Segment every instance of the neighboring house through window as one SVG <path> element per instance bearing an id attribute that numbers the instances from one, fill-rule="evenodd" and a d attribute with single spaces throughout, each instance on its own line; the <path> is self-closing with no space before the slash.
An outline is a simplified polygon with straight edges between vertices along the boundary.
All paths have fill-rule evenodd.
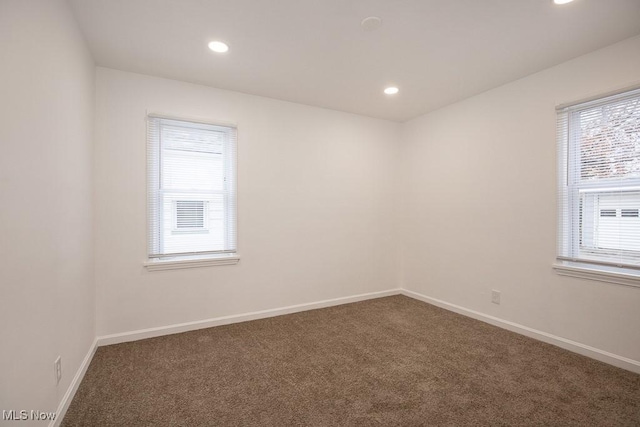
<path id="1" fill-rule="evenodd" d="M 559 226 L 558 259 L 571 265 L 612 272 L 640 274 L 640 135 L 640 89 L 558 109 L 559 182 Z"/>
<path id="2" fill-rule="evenodd" d="M 236 252 L 236 194 L 235 190 L 236 136 L 235 128 L 191 121 L 152 116 L 148 117 L 148 153 L 149 259 L 155 261 L 202 259 L 228 256 Z"/>
<path id="3" fill-rule="evenodd" d="M 208 202 L 204 200 L 176 200 L 173 208 L 175 220 L 174 227 L 175 231 L 189 232 L 194 231 L 203 231 L 208 232 L 207 224 L 207 211 L 206 209 Z"/>

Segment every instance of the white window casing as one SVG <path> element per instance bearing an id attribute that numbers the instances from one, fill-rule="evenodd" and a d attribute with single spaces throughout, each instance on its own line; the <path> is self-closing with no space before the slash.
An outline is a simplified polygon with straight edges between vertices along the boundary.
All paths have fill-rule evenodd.
<path id="1" fill-rule="evenodd" d="M 570 273 L 581 270 L 579 276 L 628 285 L 640 285 L 640 156 L 640 88 L 630 91 L 559 108 L 557 125 L 558 155 L 558 251 L 556 269 L 560 274 L 575 275 Z"/>
<path id="2" fill-rule="evenodd" d="M 236 127 L 151 115 L 147 117 L 148 192 L 148 256 L 147 269 L 153 270 L 233 263 L 237 262 L 236 151 Z"/>

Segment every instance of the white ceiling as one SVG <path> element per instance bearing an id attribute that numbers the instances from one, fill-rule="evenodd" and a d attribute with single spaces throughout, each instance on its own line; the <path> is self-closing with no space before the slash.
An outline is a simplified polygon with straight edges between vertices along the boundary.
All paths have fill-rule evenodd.
<path id="1" fill-rule="evenodd" d="M 559 7 L 550 0 L 69 0 L 99 66 L 165 77 L 274 98 L 398 121 L 403 121 L 640 33 L 640 0 L 578 0 Z M 384 22 L 378 30 L 367 32 L 360 27 L 361 19 L 378 15 Z M 222 55 L 210 52 L 206 44 L 212 40 L 222 40 L 230 44 L 230 51 Z M 400 93 L 394 96 L 383 95 L 382 90 L 389 84 L 398 85 Z"/>

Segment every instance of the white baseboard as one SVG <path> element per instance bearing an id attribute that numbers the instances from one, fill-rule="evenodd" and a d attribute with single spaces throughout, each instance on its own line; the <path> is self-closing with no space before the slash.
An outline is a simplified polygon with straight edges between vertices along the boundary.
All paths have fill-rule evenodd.
<path id="1" fill-rule="evenodd" d="M 49 427 L 58 427 L 61 423 L 76 392 L 89 366 L 98 346 L 108 345 L 173 334 L 229 324 L 261 319 L 310 310 L 323 308 L 400 294 L 503 328 L 615 366 L 640 374 L 640 362 L 583 344 L 528 327 L 433 298 L 405 289 L 393 289 L 385 291 L 368 293 L 358 295 L 253 312 L 165 326 L 97 337 L 94 341 L 70 384 L 57 409 L 56 419 L 50 422 Z"/>
<path id="2" fill-rule="evenodd" d="M 58 427 L 61 423 L 63 419 L 88 368 L 95 353 L 98 346 L 96 338 L 94 340 L 81 364 L 64 395 L 58 406 L 55 419 L 49 423 L 49 427 Z"/>
<path id="3" fill-rule="evenodd" d="M 579 354 L 640 374 L 640 362 L 580 343 L 505 320 L 440 300 L 423 295 L 419 293 L 404 289 L 401 289 L 401 294 L 478 320 L 548 343 Z"/>
<path id="4" fill-rule="evenodd" d="M 226 316 L 190 322 L 170 325 L 102 336 L 97 337 L 98 346 L 102 346 L 133 341 L 184 332 L 213 327 L 272 317 L 304 311 L 323 308 L 394 295 L 398 295 L 402 292 L 399 288 L 385 291 L 375 292 L 302 304 L 235 315 Z"/>
<path id="5" fill-rule="evenodd" d="M 97 337 L 92 344 L 57 408 L 55 420 L 50 422 L 49 427 L 59 427 L 69 407 L 98 347 L 101 346 L 132 341 L 166 335 L 212 327 L 272 317 L 304 311 L 334 306 L 400 294 L 400 288 L 384 291 L 376 292 L 309 303 L 236 315 L 226 316 L 210 319 L 171 325 Z"/>

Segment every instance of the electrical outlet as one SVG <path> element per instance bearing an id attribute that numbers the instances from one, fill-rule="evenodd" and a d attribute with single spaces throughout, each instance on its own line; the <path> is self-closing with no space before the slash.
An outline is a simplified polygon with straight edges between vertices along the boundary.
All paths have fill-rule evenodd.
<path id="1" fill-rule="evenodd" d="M 494 290 L 493 289 L 491 294 L 492 298 L 492 303 L 500 305 L 500 291 Z"/>
<path id="2" fill-rule="evenodd" d="M 61 356 L 58 356 L 54 363 L 54 369 L 55 373 L 56 383 L 57 385 L 60 381 L 62 376 L 61 365 Z"/>

